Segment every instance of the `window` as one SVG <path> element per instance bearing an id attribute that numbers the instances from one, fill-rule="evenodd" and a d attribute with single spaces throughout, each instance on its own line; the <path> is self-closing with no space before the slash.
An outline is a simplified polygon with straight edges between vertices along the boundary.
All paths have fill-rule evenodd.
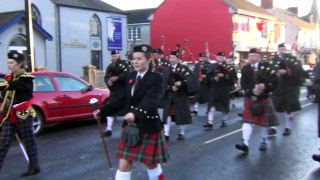
<path id="1" fill-rule="evenodd" d="M 35 75 L 34 84 L 34 92 L 51 92 L 55 91 L 55 89 L 51 80 L 48 75 Z"/>
<path id="2" fill-rule="evenodd" d="M 265 20 L 263 23 L 263 30 L 261 32 L 261 37 L 264 38 L 268 39 L 268 34 L 267 27 L 267 23 Z"/>
<path id="3" fill-rule="evenodd" d="M 249 18 L 244 16 L 239 16 L 239 25 L 240 31 L 245 32 L 249 32 Z"/>
<path id="4" fill-rule="evenodd" d="M 32 14 L 32 18 L 33 22 L 38 23 L 36 24 L 41 25 L 41 17 L 40 12 L 36 6 L 34 5 L 32 5 L 31 8 Z"/>
<path id="5" fill-rule="evenodd" d="M 102 70 L 102 66 L 101 55 L 101 51 L 91 51 L 91 64 L 95 66 L 96 66 L 97 69 Z"/>
<path id="6" fill-rule="evenodd" d="M 128 40 L 141 40 L 141 28 L 139 27 L 129 27 L 128 30 Z"/>
<path id="7" fill-rule="evenodd" d="M 91 19 L 90 20 L 90 36 L 93 37 L 101 37 L 101 24 L 99 19 L 97 15 L 93 15 Z"/>
<path id="8" fill-rule="evenodd" d="M 233 32 L 238 32 L 239 26 L 238 22 L 234 22 L 233 25 Z"/>
<path id="9" fill-rule="evenodd" d="M 54 77 L 59 87 L 60 91 L 64 92 L 81 91 L 87 88 L 87 85 L 84 83 L 78 80 L 71 77 L 55 75 Z"/>

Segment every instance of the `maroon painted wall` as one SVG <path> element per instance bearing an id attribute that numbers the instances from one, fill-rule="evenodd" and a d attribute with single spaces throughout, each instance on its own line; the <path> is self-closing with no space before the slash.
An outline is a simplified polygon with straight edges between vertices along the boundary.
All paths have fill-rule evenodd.
<path id="1" fill-rule="evenodd" d="M 153 20 L 150 21 L 151 31 L 150 29 L 151 37 L 151 46 L 158 49 L 161 45 L 161 36 L 164 35 L 165 52 L 168 49 L 175 49 L 177 43 L 181 43 L 181 48 L 186 37 L 189 41 L 188 46 L 190 50 L 198 60 L 198 54 L 205 51 L 205 42 L 208 42 L 210 53 L 215 53 L 223 50 L 228 55 L 232 48 L 232 15 L 228 11 L 228 7 L 223 0 L 165 0 L 154 13 Z"/>

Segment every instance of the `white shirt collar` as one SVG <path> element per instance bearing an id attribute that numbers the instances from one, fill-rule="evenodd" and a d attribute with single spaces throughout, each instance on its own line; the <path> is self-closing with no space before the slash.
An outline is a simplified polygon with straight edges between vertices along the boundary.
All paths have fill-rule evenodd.
<path id="1" fill-rule="evenodd" d="M 137 78 L 140 74 L 141 78 L 142 79 L 148 70 L 149 69 L 145 70 L 144 72 L 137 72 L 137 76 L 136 76 Z"/>
<path id="2" fill-rule="evenodd" d="M 172 64 L 172 67 L 175 68 L 177 67 L 177 64 Z"/>

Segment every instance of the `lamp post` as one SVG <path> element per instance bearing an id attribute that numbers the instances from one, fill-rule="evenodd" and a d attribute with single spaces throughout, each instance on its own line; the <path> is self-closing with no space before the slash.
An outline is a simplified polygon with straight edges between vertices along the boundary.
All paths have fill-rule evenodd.
<path id="1" fill-rule="evenodd" d="M 25 0 L 25 16 L 26 32 L 27 50 L 27 71 L 32 72 L 34 72 L 34 45 L 33 28 L 32 13 L 31 4 L 31 0 Z"/>

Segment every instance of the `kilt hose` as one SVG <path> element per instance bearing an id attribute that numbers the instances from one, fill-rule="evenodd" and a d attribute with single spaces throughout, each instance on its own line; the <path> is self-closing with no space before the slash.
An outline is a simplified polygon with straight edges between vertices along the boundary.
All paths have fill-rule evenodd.
<path id="1" fill-rule="evenodd" d="M 140 130 L 140 141 L 138 145 L 134 147 L 129 148 L 125 146 L 121 137 L 119 144 L 117 154 L 117 158 L 120 159 L 125 159 L 129 161 L 136 161 L 149 165 L 160 163 L 166 163 L 169 157 L 167 146 L 167 144 L 164 137 L 163 132 L 149 133 L 141 132 Z"/>
<path id="2" fill-rule="evenodd" d="M 278 126 L 279 124 L 277 116 L 271 100 L 270 98 L 267 98 L 256 100 L 262 102 L 262 114 L 258 116 L 259 115 L 252 115 L 250 111 L 251 105 L 251 98 L 247 97 L 246 96 L 244 107 L 245 107 L 243 115 L 243 122 L 246 123 L 253 124 L 264 127 Z"/>
<path id="3" fill-rule="evenodd" d="M 31 116 L 26 119 L 18 119 L 18 123 L 16 124 L 11 123 L 9 119 L 4 122 L 1 128 L 0 135 L 0 169 L 1 169 L 13 139 L 14 139 L 14 134 L 17 133 L 21 136 L 21 139 L 26 150 L 27 154 L 29 158 L 29 164 L 28 168 L 30 169 L 34 169 L 39 168 L 38 156 L 38 152 L 34 134 L 33 133 L 33 116 L 32 118 Z"/>

